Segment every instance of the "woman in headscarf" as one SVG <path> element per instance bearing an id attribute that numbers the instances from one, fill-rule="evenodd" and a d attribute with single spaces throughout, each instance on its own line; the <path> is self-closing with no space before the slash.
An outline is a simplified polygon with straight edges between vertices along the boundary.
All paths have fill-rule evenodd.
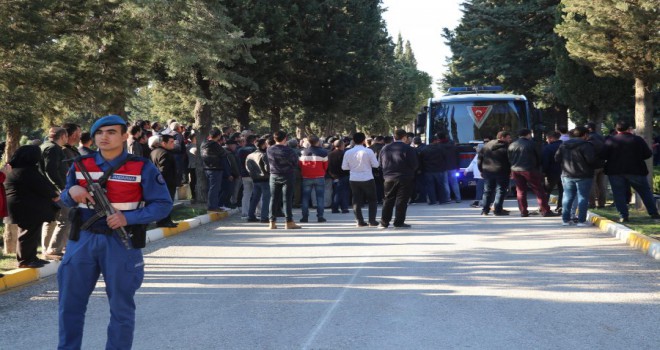
<path id="1" fill-rule="evenodd" d="M 38 163 L 42 153 L 38 146 L 26 145 L 18 148 L 9 161 L 12 170 L 7 176 L 5 183 L 8 211 L 10 222 L 18 225 L 19 229 L 17 247 L 17 258 L 19 268 L 41 268 L 48 262 L 37 257 L 37 249 L 40 239 L 41 229 L 44 222 L 54 221 L 57 206 L 55 202 L 59 201 L 59 196 L 54 186 L 38 169 Z"/>

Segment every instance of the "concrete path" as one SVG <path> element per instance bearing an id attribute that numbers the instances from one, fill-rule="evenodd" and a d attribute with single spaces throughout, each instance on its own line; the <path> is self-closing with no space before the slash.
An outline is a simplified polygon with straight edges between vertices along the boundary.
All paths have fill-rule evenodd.
<path id="1" fill-rule="evenodd" d="M 327 224 L 307 223 L 302 231 L 266 230 L 264 224 L 246 224 L 236 217 L 194 229 L 176 237 L 151 244 L 146 250 L 147 275 L 137 297 L 138 315 L 134 349 L 657 349 L 660 342 L 660 264 L 595 228 L 561 227 L 559 218 L 482 217 L 465 203 L 440 206 L 417 205 L 409 207 L 410 230 L 354 228 L 352 214 L 327 214 Z M 55 349 L 57 342 L 57 285 L 53 277 L 0 295 L 0 349 Z M 109 314 L 102 281 L 96 289 L 88 307 L 84 349 L 104 349 L 106 328 Z M 507 201 L 508 209 L 515 210 L 514 202 Z"/>

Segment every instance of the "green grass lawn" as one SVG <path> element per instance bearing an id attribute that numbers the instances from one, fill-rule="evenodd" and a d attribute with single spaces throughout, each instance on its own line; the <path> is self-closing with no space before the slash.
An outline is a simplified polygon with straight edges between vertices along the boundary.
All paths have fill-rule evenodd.
<path id="1" fill-rule="evenodd" d="M 181 221 L 201 215 L 206 214 L 206 209 L 202 207 L 192 206 L 194 207 L 184 206 L 180 206 L 173 209 L 171 216 L 173 221 Z M 3 253 L 0 257 L 0 272 L 15 269 L 17 266 L 16 254 L 10 254 L 4 255 Z M 0 225 L 0 239 L 2 236 L 2 231 L 4 231 L 4 227 Z M 155 228 L 155 224 L 151 224 L 148 229 Z M 39 247 L 37 252 L 41 253 L 41 247 Z M 0 253 L 2 250 L 0 248 Z"/>
<path id="2" fill-rule="evenodd" d="M 629 216 L 630 222 L 624 225 L 638 232 L 654 238 L 660 238 L 660 221 L 651 219 L 646 210 L 638 210 L 634 208 L 629 208 Z M 619 215 L 615 207 L 607 207 L 603 209 L 593 209 L 592 212 L 615 222 L 619 220 Z"/>

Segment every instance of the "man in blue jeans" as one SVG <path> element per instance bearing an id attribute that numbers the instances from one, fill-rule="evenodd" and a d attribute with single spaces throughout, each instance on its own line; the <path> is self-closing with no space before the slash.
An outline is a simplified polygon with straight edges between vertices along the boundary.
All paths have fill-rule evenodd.
<path id="1" fill-rule="evenodd" d="M 578 206 L 578 221 L 577 226 L 581 227 L 587 226 L 586 219 L 588 207 L 589 196 L 597 163 L 595 148 L 593 144 L 587 141 L 589 136 L 587 128 L 583 127 L 577 127 L 570 132 L 571 139 L 562 143 L 555 154 L 553 159 L 561 166 L 562 172 L 561 177 L 563 188 L 563 197 L 562 208 L 566 208 L 562 212 L 563 227 L 571 224 L 571 209 L 577 194 Z"/>
<path id="2" fill-rule="evenodd" d="M 299 222 L 308 222 L 309 210 L 309 205 L 311 198 L 311 193 L 313 188 L 315 188 L 317 208 L 317 222 L 324 222 L 328 221 L 324 218 L 325 188 L 325 177 L 328 167 L 328 151 L 320 147 L 320 139 L 316 136 L 311 136 L 308 140 L 310 146 L 302 150 L 299 160 L 299 164 L 302 176 L 302 218 Z"/>
<path id="3" fill-rule="evenodd" d="M 619 222 L 629 222 L 629 212 L 626 197 L 626 189 L 632 186 L 642 200 L 649 215 L 656 220 L 660 218 L 647 177 L 648 169 L 645 160 L 652 156 L 652 152 L 644 139 L 630 132 L 630 126 L 627 121 L 619 120 L 615 128 L 618 133 L 606 140 L 602 156 L 605 161 L 605 172 L 608 176 L 614 199 L 614 203 L 620 216 Z"/>
<path id="4" fill-rule="evenodd" d="M 508 131 L 502 131 L 497 134 L 497 139 L 489 141 L 479 152 L 479 156 L 477 164 L 479 171 L 481 171 L 484 182 L 484 190 L 481 215 L 489 215 L 491 204 L 494 204 L 494 216 L 501 216 L 509 215 L 509 212 L 503 208 L 503 204 L 507 190 L 508 190 L 511 167 L 510 163 L 508 159 L 507 150 L 512 138 Z"/>

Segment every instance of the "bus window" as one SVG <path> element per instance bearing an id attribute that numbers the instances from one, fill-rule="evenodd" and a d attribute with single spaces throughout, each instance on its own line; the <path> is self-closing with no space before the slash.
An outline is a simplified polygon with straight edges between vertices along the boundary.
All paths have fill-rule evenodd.
<path id="1" fill-rule="evenodd" d="M 459 101 L 443 102 L 437 105 L 432 112 L 433 124 L 433 134 L 440 132 L 446 133 L 455 144 L 463 144 L 489 137 L 494 138 L 500 130 L 515 131 L 526 125 L 526 112 L 524 103 L 516 105 L 514 101 L 494 101 Z"/>

